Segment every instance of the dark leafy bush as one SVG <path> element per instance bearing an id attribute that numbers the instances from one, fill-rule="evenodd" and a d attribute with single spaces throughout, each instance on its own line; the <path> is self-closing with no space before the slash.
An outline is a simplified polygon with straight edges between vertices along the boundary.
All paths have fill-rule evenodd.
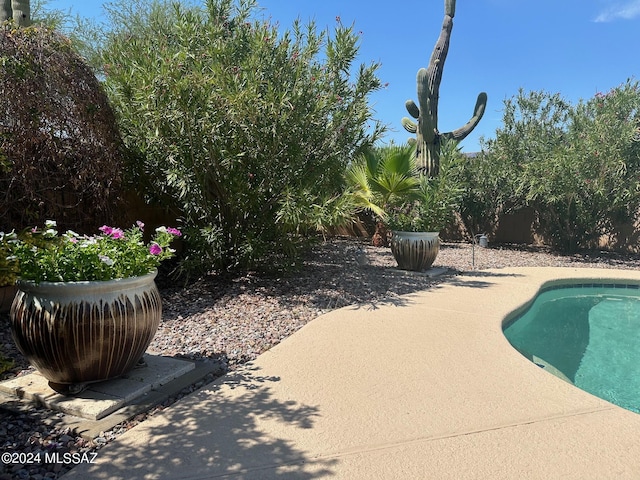
<path id="1" fill-rule="evenodd" d="M 458 214 L 466 235 L 470 239 L 481 233 L 490 233 L 494 231 L 501 215 L 509 210 L 507 184 L 504 177 L 505 172 L 502 165 L 495 156 L 488 155 L 485 151 L 477 155 L 455 165 L 452 174 L 461 191 L 458 209 Z"/>
<path id="2" fill-rule="evenodd" d="M 67 39 L 48 29 L 38 27 L 16 28 L 6 24 L 0 27 L 0 230 L 20 229 L 30 225 L 41 224 L 47 219 L 55 219 L 62 227 L 82 231 L 89 231 L 112 218 L 117 209 L 123 164 L 122 157 L 122 143 L 117 130 L 114 116 L 104 92 L 92 71 L 74 51 Z"/>

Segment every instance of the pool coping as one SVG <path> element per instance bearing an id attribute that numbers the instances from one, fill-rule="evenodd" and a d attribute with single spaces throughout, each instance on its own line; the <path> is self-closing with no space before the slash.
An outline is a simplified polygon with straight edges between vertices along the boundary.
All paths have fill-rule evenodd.
<path id="1" fill-rule="evenodd" d="M 628 270 L 534 267 L 467 272 L 425 291 L 391 299 L 383 305 L 346 307 L 319 317 L 239 371 L 228 374 L 129 431 L 101 450 L 95 464 L 75 466 L 64 478 L 327 478 L 550 479 L 640 479 L 640 416 L 584 392 L 531 363 L 512 348 L 502 333 L 503 320 L 535 297 L 543 284 L 581 279 L 618 279 L 640 282 L 640 272 Z"/>
<path id="2" fill-rule="evenodd" d="M 630 279 L 615 278 L 607 279 L 609 278 L 601 279 L 601 282 L 593 282 L 583 283 L 587 278 L 567 278 L 563 279 L 550 280 L 544 283 L 532 299 L 512 312 L 503 319 L 502 326 L 503 330 L 507 328 L 522 315 L 526 313 L 538 296 L 547 292 L 565 289 L 576 288 L 601 288 L 625 290 L 636 290 L 640 296 L 640 280 L 635 283 L 630 283 Z"/>

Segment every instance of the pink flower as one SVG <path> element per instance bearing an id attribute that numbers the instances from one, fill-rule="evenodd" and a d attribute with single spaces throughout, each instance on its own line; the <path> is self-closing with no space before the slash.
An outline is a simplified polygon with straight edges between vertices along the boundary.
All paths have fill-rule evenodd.
<path id="1" fill-rule="evenodd" d="M 162 253 L 162 249 L 157 243 L 153 243 L 150 247 L 149 250 L 150 254 L 155 255 L 159 255 Z"/>
<path id="2" fill-rule="evenodd" d="M 175 228 L 169 227 L 167 229 L 167 233 L 178 237 L 182 235 L 181 231 Z"/>
<path id="3" fill-rule="evenodd" d="M 124 237 L 124 231 L 118 228 L 114 228 L 111 233 L 112 238 L 117 239 L 125 238 Z"/>
<path id="4" fill-rule="evenodd" d="M 115 239 L 119 239 L 124 237 L 124 233 L 123 230 L 105 225 L 104 225 L 98 229 L 106 235 L 110 236 Z"/>
<path id="5" fill-rule="evenodd" d="M 143 231 L 144 231 L 144 228 L 145 224 L 141 221 L 137 220 L 139 221 L 136 221 L 136 223 L 139 229 Z"/>

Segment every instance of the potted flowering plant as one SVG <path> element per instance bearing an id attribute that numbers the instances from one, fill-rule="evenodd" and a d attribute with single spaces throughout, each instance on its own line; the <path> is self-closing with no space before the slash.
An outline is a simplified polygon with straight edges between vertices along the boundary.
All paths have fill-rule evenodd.
<path id="1" fill-rule="evenodd" d="M 149 274 L 164 260 L 173 256 L 174 250 L 169 247 L 172 241 L 182 233 L 175 228 L 159 227 L 149 243 L 143 241 L 144 224 L 140 222 L 128 230 L 107 226 L 100 227 L 101 234 L 92 236 L 80 235 L 72 231 L 59 235 L 54 221 L 46 221 L 44 229 L 33 228 L 15 236 L 10 243 L 11 260 L 17 261 L 19 278 L 37 283 L 52 282 L 103 281 L 133 277 Z"/>
<path id="2" fill-rule="evenodd" d="M 10 312 L 13 337 L 20 351 L 48 380 L 52 389 L 65 394 L 79 393 L 89 383 L 117 377 L 127 372 L 139 362 L 157 330 L 161 317 L 161 299 L 154 281 L 159 263 L 175 254 L 168 245 L 181 234 L 178 229 L 158 227 L 150 242 L 143 242 L 144 225 L 140 222 L 129 230 L 106 226 L 101 227 L 98 236 L 79 235 L 71 231 L 58 235 L 55 222 L 47 221 L 44 229 L 31 229 L 11 238 L 8 260 L 17 263 L 18 272 L 17 293 Z"/>

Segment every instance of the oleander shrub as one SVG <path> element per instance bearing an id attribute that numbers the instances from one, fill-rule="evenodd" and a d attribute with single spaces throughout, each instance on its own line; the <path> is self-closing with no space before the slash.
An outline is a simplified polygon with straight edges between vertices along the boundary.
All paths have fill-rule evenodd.
<path id="1" fill-rule="evenodd" d="M 318 31 L 315 25 L 297 22 L 287 31 L 258 18 L 254 1 L 207 0 L 202 6 L 156 1 L 121 2 L 109 11 L 110 22 L 100 47 L 106 89 L 118 115 L 125 142 L 138 155 L 128 169 L 149 198 L 177 207 L 182 213 L 188 249 L 185 264 L 188 270 L 278 267 L 296 262 L 306 240 L 318 231 L 349 221 L 352 208 L 347 198 L 341 195 L 346 163 L 381 133 L 382 128 L 374 121 L 368 95 L 381 87 L 376 74 L 378 64 L 355 65 L 359 39 L 354 29 L 337 22 L 334 31 Z"/>
<path id="2" fill-rule="evenodd" d="M 622 223 L 631 225 L 636 221 L 640 204 L 640 87 L 637 81 L 628 81 L 606 93 L 598 93 L 592 98 L 573 105 L 564 100 L 560 95 L 543 92 L 520 92 L 516 97 L 506 100 L 502 127 L 497 130 L 495 139 L 488 141 L 484 155 L 488 162 L 495 162 L 499 170 L 501 203 L 515 209 L 527 206 L 534 208 L 537 218 L 536 231 L 549 243 L 561 250 L 570 252 L 580 249 L 597 247 L 601 235 L 616 236 L 616 226 Z"/>
<path id="3" fill-rule="evenodd" d="M 114 115 L 104 91 L 93 72 L 73 49 L 68 39 L 45 27 L 16 28 L 10 22 L 0 26 L 0 231 L 19 230 L 27 226 L 41 224 L 47 219 L 55 219 L 62 227 L 84 232 L 112 220 L 117 210 L 123 167 L 123 150 Z"/>
<path id="4" fill-rule="evenodd" d="M 470 156 L 465 156 L 464 160 L 454 163 L 451 168 L 452 182 L 457 183 L 460 190 L 460 194 L 457 212 L 457 227 L 462 226 L 462 232 L 470 241 L 477 235 L 484 233 L 490 234 L 495 231 L 502 215 L 510 212 L 513 208 L 512 196 L 509 187 L 510 164 L 493 155 L 486 151 L 482 151 Z"/>

